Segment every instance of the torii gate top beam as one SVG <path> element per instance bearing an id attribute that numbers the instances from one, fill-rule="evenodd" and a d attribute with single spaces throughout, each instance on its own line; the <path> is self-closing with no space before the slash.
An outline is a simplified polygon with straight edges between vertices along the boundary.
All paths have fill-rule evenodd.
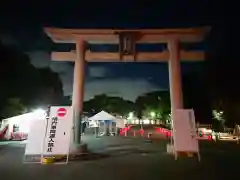
<path id="1" fill-rule="evenodd" d="M 210 28 L 206 27 L 204 28 L 176 29 L 142 29 L 130 30 L 108 29 L 72 29 L 50 28 L 45 28 L 46 34 L 56 43 L 74 43 L 76 44 L 81 41 L 84 41 L 91 44 L 119 44 L 119 49 L 118 47 L 119 52 L 92 52 L 88 49 L 85 49 L 85 60 L 89 62 L 116 62 L 120 61 L 127 62 L 151 62 L 168 61 L 170 55 L 168 49 L 161 52 L 137 52 L 135 45 L 139 44 L 148 43 L 168 43 L 172 40 L 176 40 L 179 42 L 198 42 L 203 40 L 205 36 L 210 30 Z M 205 55 L 203 51 L 190 51 L 180 50 L 180 59 L 187 61 L 200 61 L 204 60 Z M 73 51 L 69 52 L 52 52 L 51 56 L 52 60 L 61 61 L 69 61 L 74 62 L 76 58 L 76 53 Z"/>
<path id="2" fill-rule="evenodd" d="M 179 29 L 137 29 L 133 30 L 109 29 L 72 29 L 50 28 L 46 28 L 44 29 L 47 35 L 56 43 L 76 43 L 77 39 L 81 39 L 88 42 L 88 43 L 92 43 L 97 44 L 95 43 L 104 44 L 108 43 L 111 44 L 119 44 L 119 34 L 125 33 L 129 33 L 134 35 L 135 41 L 137 43 L 166 43 L 170 39 L 175 38 L 182 42 L 199 42 L 203 40 L 206 34 L 211 30 L 208 26 L 203 28 L 199 28 Z"/>

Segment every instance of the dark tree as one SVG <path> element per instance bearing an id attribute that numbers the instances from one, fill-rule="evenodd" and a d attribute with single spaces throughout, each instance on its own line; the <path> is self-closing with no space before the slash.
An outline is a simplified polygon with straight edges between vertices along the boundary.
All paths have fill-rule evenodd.
<path id="1" fill-rule="evenodd" d="M 211 106 L 210 89 L 205 79 L 204 70 L 200 72 L 194 72 L 188 73 L 183 76 L 183 87 L 184 107 L 187 108 L 192 108 L 194 109 L 195 117 L 196 121 L 202 123 L 211 123 L 212 119 L 212 110 Z"/>
<path id="2" fill-rule="evenodd" d="M 224 118 L 227 125 L 234 127 L 234 123 L 240 123 L 239 117 L 240 115 L 239 106 L 240 108 L 240 98 L 239 94 L 240 90 L 240 86 L 237 83 L 237 79 L 240 75 L 239 66 L 239 46 L 235 44 L 231 41 L 236 39 L 235 35 L 239 32 L 233 32 L 231 28 L 225 28 L 224 27 L 224 31 L 220 31 L 217 29 L 223 29 L 220 24 L 218 27 L 212 29 L 212 35 L 209 36 L 208 40 L 210 48 L 207 55 L 208 71 L 208 78 L 212 101 L 212 105 L 213 109 L 220 110 L 224 112 Z M 226 39 L 222 38 L 224 37 L 229 37 Z"/>
<path id="3" fill-rule="evenodd" d="M 11 46 L 5 46 L 0 43 L 0 52 L 1 56 L 0 67 L 0 81 L 1 85 L 0 102 L 0 112 L 8 106 L 9 110 L 9 99 L 14 98 L 19 99 L 19 102 L 27 109 L 29 109 L 41 106 L 58 104 L 63 98 L 62 84 L 57 73 L 52 72 L 50 69 L 37 69 L 31 64 L 28 56 L 17 49 Z M 2 112 L 0 116 L 3 116 Z"/>
<path id="4" fill-rule="evenodd" d="M 84 111 L 91 113 L 96 113 L 102 110 L 106 111 L 110 113 L 115 113 L 121 115 L 126 115 L 130 112 L 134 111 L 134 107 L 135 107 L 133 102 L 126 100 L 120 97 L 110 97 L 104 94 L 100 94 L 102 95 L 97 95 L 92 99 L 91 99 L 88 101 L 84 102 Z"/>
<path id="5" fill-rule="evenodd" d="M 150 111 L 153 111 L 161 116 L 162 119 L 166 119 L 164 118 L 169 115 L 170 111 L 170 96 L 168 91 L 156 91 L 152 92 L 144 94 L 143 95 L 138 97 L 135 102 L 136 106 L 137 114 L 139 117 L 140 118 L 144 115 L 146 115 L 146 110 L 149 114 Z"/>
<path id="6" fill-rule="evenodd" d="M 26 107 L 22 104 L 21 99 L 17 98 L 9 98 L 7 101 L 7 102 L 4 107 L 3 107 L 1 111 L 2 117 L 10 117 L 18 115 L 26 111 Z"/>
<path id="7" fill-rule="evenodd" d="M 59 77 L 58 73 L 52 72 L 50 68 L 45 68 L 41 69 L 37 69 L 37 75 L 38 83 L 36 86 L 36 93 L 31 104 L 41 105 L 42 104 L 44 106 L 49 104 L 54 105 L 60 105 L 63 100 L 63 96 L 62 83 Z"/>

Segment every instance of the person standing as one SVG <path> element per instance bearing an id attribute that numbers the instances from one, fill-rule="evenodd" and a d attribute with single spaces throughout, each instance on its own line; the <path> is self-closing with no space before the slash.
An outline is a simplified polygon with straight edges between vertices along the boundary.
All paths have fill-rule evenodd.
<path id="1" fill-rule="evenodd" d="M 85 132 L 86 126 L 87 126 L 87 122 L 86 121 L 82 123 L 82 134 L 86 133 Z"/>

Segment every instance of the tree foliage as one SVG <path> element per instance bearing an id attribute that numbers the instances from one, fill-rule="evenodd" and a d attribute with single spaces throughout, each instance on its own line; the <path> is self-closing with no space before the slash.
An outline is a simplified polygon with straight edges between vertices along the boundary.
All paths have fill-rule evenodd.
<path id="1" fill-rule="evenodd" d="M 124 99 L 120 97 L 114 97 L 108 96 L 104 94 L 99 94 L 101 95 L 97 95 L 93 98 L 85 102 L 84 103 L 84 111 L 95 113 L 96 113 L 102 110 L 106 111 L 110 113 L 115 113 L 121 115 L 126 115 L 130 112 L 134 111 L 134 103 L 130 101 Z"/>
<path id="2" fill-rule="evenodd" d="M 168 91 L 153 91 L 155 92 L 150 92 L 138 97 L 135 102 L 137 111 L 137 113 L 140 118 L 144 116 L 149 116 L 151 112 L 154 112 L 156 114 L 156 118 L 165 119 L 169 115 L 170 111 L 170 96 Z"/>
<path id="3" fill-rule="evenodd" d="M 11 46 L 5 46 L 0 43 L 0 52 L 1 56 L 0 67 L 0 80 L 1 84 L 0 103 L 0 112 L 2 112 L 1 116 L 8 114 L 10 117 L 10 110 L 12 105 L 12 115 L 17 114 L 14 112 L 19 112 L 17 106 L 25 106 L 26 109 L 33 108 L 50 104 L 59 104 L 63 97 L 62 84 L 59 77 L 57 73 L 52 72 L 49 68 L 44 68 L 40 69 L 36 68 L 32 65 L 28 56 L 17 49 Z M 14 96 L 14 101 L 12 101 L 13 99 Z"/>
<path id="4" fill-rule="evenodd" d="M 235 35 L 237 33 L 233 33 L 231 28 L 224 28 L 224 31 L 220 31 L 216 28 L 213 28 L 209 36 L 208 40 L 209 46 L 209 50 L 207 53 L 207 68 L 208 72 L 206 73 L 207 77 L 208 85 L 208 90 L 210 94 L 212 109 L 217 109 L 215 110 L 223 111 L 226 124 L 229 126 L 234 127 L 234 123 L 240 123 L 240 118 L 239 120 L 240 112 L 239 110 L 240 106 L 240 95 L 239 97 L 240 86 L 236 83 L 239 71 L 239 65 L 238 67 L 239 58 L 238 51 L 238 46 L 233 45 L 229 46 L 228 44 L 232 44 L 232 40 L 236 38 Z M 228 38 L 222 38 L 227 34 Z"/>
<path id="5" fill-rule="evenodd" d="M 206 123 L 207 123 L 211 122 L 212 116 L 211 97 L 209 93 L 209 87 L 204 76 L 204 72 L 191 72 L 184 75 L 182 79 L 183 83 L 183 91 L 184 107 L 188 109 L 194 109 L 195 118 L 197 122 Z"/>
<path id="6" fill-rule="evenodd" d="M 9 98 L 7 101 L 7 102 L 4 107 L 1 111 L 2 112 L 0 112 L 3 118 L 6 118 L 18 115 L 22 113 L 26 110 L 24 105 L 22 104 L 21 99 L 17 98 Z"/>

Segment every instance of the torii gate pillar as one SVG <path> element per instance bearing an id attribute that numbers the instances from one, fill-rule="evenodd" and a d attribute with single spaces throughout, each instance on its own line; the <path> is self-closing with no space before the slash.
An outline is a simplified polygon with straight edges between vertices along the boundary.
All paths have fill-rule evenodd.
<path id="1" fill-rule="evenodd" d="M 174 122 L 175 118 L 174 113 L 176 109 L 182 109 L 183 107 L 183 103 L 182 84 L 181 72 L 180 57 L 180 52 L 179 43 L 178 39 L 172 39 L 168 41 L 169 57 L 168 65 L 169 71 L 169 82 L 171 101 L 171 106 L 172 118 Z"/>
<path id="2" fill-rule="evenodd" d="M 85 71 L 85 42 L 82 40 L 78 40 L 76 43 L 76 56 L 74 68 L 73 88 L 73 93 L 72 104 L 74 119 L 74 124 L 72 136 L 72 141 L 76 144 L 80 144 L 81 140 L 81 124 L 83 107 L 84 95 L 84 83 L 85 75 L 84 77 Z"/>

